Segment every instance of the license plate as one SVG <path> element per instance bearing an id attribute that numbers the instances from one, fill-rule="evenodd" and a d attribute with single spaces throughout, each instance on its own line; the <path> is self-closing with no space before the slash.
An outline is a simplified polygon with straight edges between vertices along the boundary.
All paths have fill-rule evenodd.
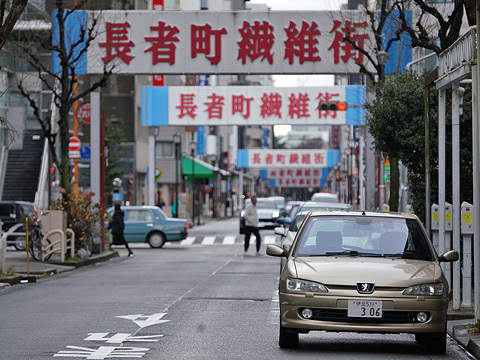
<path id="1" fill-rule="evenodd" d="M 265 223 L 261 222 L 259 222 L 257 227 L 260 228 L 264 228 L 265 227 Z"/>
<path id="2" fill-rule="evenodd" d="M 355 300 L 348 300 L 348 317 L 371 318 L 382 318 L 382 301 Z"/>

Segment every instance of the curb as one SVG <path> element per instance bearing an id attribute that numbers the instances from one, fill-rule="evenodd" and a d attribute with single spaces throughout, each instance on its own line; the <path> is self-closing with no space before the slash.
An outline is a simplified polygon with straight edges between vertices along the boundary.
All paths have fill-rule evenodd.
<path id="1" fill-rule="evenodd" d="M 38 279 L 45 277 L 45 274 L 52 276 L 60 273 L 74 270 L 83 267 L 105 262 L 114 258 L 119 257 L 118 251 L 111 251 L 76 261 L 63 262 L 54 260 L 40 263 L 48 267 L 46 267 L 39 269 L 31 269 L 28 276 L 31 278 L 31 282 L 35 282 Z M 18 271 L 13 275 L 0 278 L 0 289 L 6 287 L 19 284 L 26 278 L 27 274 L 24 268 L 23 270 Z M 61 268 L 59 272 L 57 266 Z"/>

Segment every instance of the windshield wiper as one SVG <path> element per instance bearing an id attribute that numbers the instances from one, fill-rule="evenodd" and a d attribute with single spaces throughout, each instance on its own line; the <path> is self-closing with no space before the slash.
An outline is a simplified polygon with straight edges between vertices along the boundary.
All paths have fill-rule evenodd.
<path id="1" fill-rule="evenodd" d="M 336 256 L 340 255 L 351 256 L 358 256 L 377 257 L 381 257 L 384 255 L 377 253 L 363 252 L 359 252 L 355 250 L 344 250 L 346 251 L 336 252 L 326 252 L 325 255 L 330 256 Z"/>
<path id="2" fill-rule="evenodd" d="M 398 257 L 402 258 L 404 254 L 403 252 L 399 252 L 401 253 L 394 253 L 396 254 L 389 253 L 391 254 L 386 253 L 388 254 L 383 254 L 384 257 Z"/>
<path id="3" fill-rule="evenodd" d="M 358 256 L 359 254 L 359 252 L 355 250 L 343 250 L 345 251 L 331 252 L 326 252 L 325 255 L 330 256 L 341 255 L 354 256 Z"/>

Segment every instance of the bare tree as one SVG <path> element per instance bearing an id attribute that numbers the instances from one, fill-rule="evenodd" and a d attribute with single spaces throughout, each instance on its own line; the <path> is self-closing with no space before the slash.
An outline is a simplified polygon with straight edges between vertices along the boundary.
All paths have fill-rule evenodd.
<path id="1" fill-rule="evenodd" d="M 462 24 L 464 0 L 454 0 L 453 3 L 443 4 L 421 0 L 379 0 L 374 8 L 366 8 L 366 12 L 370 20 L 370 25 L 375 40 L 374 47 L 374 55 L 358 46 L 349 37 L 345 37 L 344 41 L 349 43 L 358 51 L 366 56 L 374 67 L 379 76 L 375 78 L 375 73 L 370 72 L 364 65 L 360 65 L 360 72 L 366 74 L 372 82 L 384 81 L 384 68 L 378 61 L 376 55 L 383 51 L 388 51 L 395 42 L 401 41 L 402 34 L 406 33 L 410 36 L 412 48 L 419 47 L 431 50 L 438 54 L 450 46 L 459 37 Z M 377 150 L 390 157 L 391 169 L 391 189 L 389 205 L 392 211 L 398 211 L 399 193 L 399 175 L 398 168 L 399 160 L 394 154 L 390 154 L 386 150 L 378 146 Z M 388 39 L 383 38 L 387 29 L 391 35 Z M 407 13 L 411 12 L 413 19 L 411 23 Z M 440 45 L 436 42 L 440 39 Z M 386 29 L 387 23 L 390 28 Z"/>
<path id="2" fill-rule="evenodd" d="M 2 49 L 7 41 L 14 28 L 14 27 L 27 5 L 28 0 L 15 0 L 11 1 L 5 0 L 1 0 L 0 3 L 0 49 Z M 10 6 L 8 9 L 8 4 Z"/>
<path id="3" fill-rule="evenodd" d="M 72 108 L 74 102 L 83 98 L 98 88 L 106 85 L 108 77 L 114 71 L 112 66 L 109 70 L 105 64 L 103 75 L 96 81 L 84 87 L 82 91 L 76 92 L 74 88 L 78 85 L 77 66 L 80 59 L 86 55 L 89 46 L 96 36 L 97 20 L 93 19 L 89 24 L 81 27 L 79 37 L 72 42 L 68 41 L 66 34 L 70 30 L 68 26 L 68 19 L 78 11 L 83 10 L 85 6 L 84 2 L 79 2 L 70 9 L 65 9 L 63 0 L 56 0 L 55 5 L 58 34 L 50 33 L 47 39 L 39 33 L 32 33 L 32 38 L 23 44 L 23 51 L 27 56 L 28 62 L 36 71 L 38 77 L 46 88 L 53 94 L 54 104 L 58 112 L 57 124 L 52 124 L 50 117 L 43 119 L 35 94 L 30 93 L 21 81 L 18 86 L 22 94 L 27 100 L 33 111 L 34 115 L 40 124 L 46 138 L 49 144 L 53 160 L 60 174 L 60 184 L 64 191 L 65 200 L 71 191 L 70 161 L 68 148 L 70 135 L 69 121 Z M 39 53 L 32 52 L 29 46 L 33 42 L 42 46 L 44 50 L 58 54 L 59 71 L 55 72 L 45 61 Z M 60 142 L 60 152 L 57 156 L 56 146 L 57 138 Z M 54 35 L 58 41 L 50 41 Z"/>
<path id="4" fill-rule="evenodd" d="M 455 0 L 451 3 L 440 4 L 442 3 L 420 0 L 379 0 L 374 8 L 366 8 L 365 10 L 370 20 L 370 27 L 374 35 L 375 42 L 373 46 L 375 53 L 371 54 L 367 49 L 362 49 L 349 38 L 345 36 L 344 41 L 348 42 L 358 51 L 362 52 L 369 60 L 374 67 L 381 81 L 383 75 L 381 66 L 376 59 L 376 54 L 382 51 L 388 51 L 394 43 L 400 41 L 402 34 L 406 33 L 410 36 L 412 48 L 418 47 L 431 50 L 438 54 L 449 47 L 459 37 L 462 25 L 464 0 Z M 368 76 L 375 83 L 375 73 L 370 73 L 364 65 L 360 63 L 360 71 Z M 393 35 L 389 39 L 384 39 L 386 29 Z M 408 13 L 412 13 L 413 19 L 410 23 Z M 440 39 L 440 45 L 436 42 Z"/>

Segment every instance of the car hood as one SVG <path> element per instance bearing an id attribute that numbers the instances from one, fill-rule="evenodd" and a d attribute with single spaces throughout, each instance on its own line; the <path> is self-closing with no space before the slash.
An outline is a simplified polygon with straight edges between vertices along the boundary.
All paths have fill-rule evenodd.
<path id="1" fill-rule="evenodd" d="M 441 269 L 438 263 L 427 261 L 384 258 L 340 257 L 318 257 L 316 258 L 295 258 L 294 263 L 298 278 L 319 282 L 328 285 L 350 286 L 360 282 L 372 282 L 379 286 L 383 286 L 404 287 L 416 284 L 429 283 L 437 281 L 441 278 Z"/>

